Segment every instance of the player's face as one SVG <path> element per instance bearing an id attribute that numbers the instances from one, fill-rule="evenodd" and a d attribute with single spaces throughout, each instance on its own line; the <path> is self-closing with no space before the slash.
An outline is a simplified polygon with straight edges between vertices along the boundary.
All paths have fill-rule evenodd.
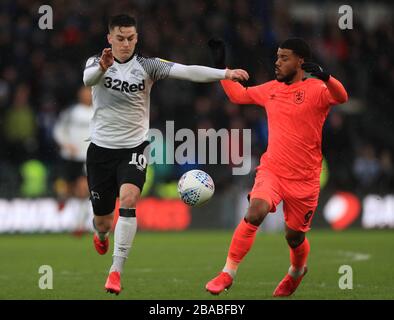
<path id="1" fill-rule="evenodd" d="M 127 60 L 134 52 L 136 44 L 138 39 L 138 35 L 135 27 L 114 27 L 108 35 L 108 41 L 112 46 L 112 51 L 115 57 L 121 61 Z"/>
<path id="2" fill-rule="evenodd" d="M 276 79 L 280 82 L 292 82 L 297 73 L 301 70 L 301 66 L 305 59 L 299 57 L 295 54 L 294 54 L 292 50 L 279 48 L 277 52 L 277 59 L 275 65 L 275 69 Z"/>

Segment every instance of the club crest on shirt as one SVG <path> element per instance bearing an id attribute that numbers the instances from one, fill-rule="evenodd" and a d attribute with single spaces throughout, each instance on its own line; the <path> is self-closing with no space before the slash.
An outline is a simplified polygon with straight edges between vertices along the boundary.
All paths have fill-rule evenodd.
<path id="1" fill-rule="evenodd" d="M 91 193 L 91 199 L 94 200 L 100 200 L 100 196 L 99 193 L 92 190 Z"/>
<path id="2" fill-rule="evenodd" d="M 300 103 L 304 102 L 305 95 L 305 91 L 303 90 L 297 90 L 294 94 L 294 102 L 297 104 L 302 104 Z"/>

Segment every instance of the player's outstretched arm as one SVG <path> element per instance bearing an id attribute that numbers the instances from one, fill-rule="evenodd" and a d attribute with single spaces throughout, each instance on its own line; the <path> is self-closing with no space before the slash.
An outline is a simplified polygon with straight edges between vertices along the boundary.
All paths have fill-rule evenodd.
<path id="1" fill-rule="evenodd" d="M 331 75 L 329 79 L 326 83 L 327 88 L 331 96 L 336 102 L 337 104 L 341 104 L 347 102 L 348 98 L 348 95 L 346 90 L 342 84 L 342 83 L 332 76 Z"/>
<path id="2" fill-rule="evenodd" d="M 231 102 L 235 104 L 253 104 L 255 103 L 251 96 L 249 94 L 248 89 L 244 87 L 240 84 L 236 82 L 227 80 L 223 80 L 222 79 L 221 84 L 226 94 Z"/>
<path id="3" fill-rule="evenodd" d="M 249 76 L 247 72 L 241 69 L 236 69 L 232 70 L 225 67 L 225 49 L 223 41 L 219 39 L 211 39 L 208 44 L 214 59 L 214 67 L 216 68 L 211 68 L 203 66 L 187 66 L 179 64 L 174 64 L 170 72 L 169 76 L 174 78 L 193 81 L 198 82 L 208 82 L 220 80 L 227 79 L 235 81 L 243 81 L 248 80 Z"/>
<path id="4" fill-rule="evenodd" d="M 198 82 L 208 82 L 226 79 L 234 81 L 245 81 L 249 79 L 249 75 L 245 70 L 239 69 L 226 69 L 225 64 L 225 47 L 224 42 L 220 39 L 212 39 L 208 42 L 214 62 L 214 67 L 216 68 L 211 68 L 203 66 L 187 66 L 179 64 L 174 64 L 170 71 L 169 76 L 174 78 L 193 81 Z"/>
<path id="5" fill-rule="evenodd" d="M 221 81 L 222 86 L 226 94 L 232 103 L 239 104 L 252 104 L 253 102 L 247 91 L 247 89 L 240 84 L 232 81 L 227 81 L 223 80 L 225 81 Z M 213 63 L 214 67 L 219 68 L 226 68 L 226 44 L 222 39 L 218 38 L 212 38 L 208 41 L 208 45 Z"/>
<path id="6" fill-rule="evenodd" d="M 97 84 L 103 75 L 107 70 L 114 62 L 114 58 L 112 54 L 112 48 L 105 48 L 102 53 L 101 58 L 91 58 L 87 61 L 83 76 L 83 81 L 86 86 L 93 86 Z"/>
<path id="7" fill-rule="evenodd" d="M 169 77 L 172 78 L 191 81 L 196 82 L 212 82 L 227 79 L 235 81 L 245 81 L 249 79 L 249 75 L 245 70 L 239 69 L 219 69 L 196 65 L 186 65 L 175 63 L 172 67 L 169 72 Z"/>
<path id="8" fill-rule="evenodd" d="M 325 82 L 326 86 L 331 97 L 330 98 L 331 104 L 340 104 L 346 102 L 348 99 L 348 95 L 344 87 L 340 82 L 327 72 L 323 70 L 323 68 L 317 64 L 312 62 L 307 62 L 302 65 L 302 69 L 309 73 L 313 76 Z"/>

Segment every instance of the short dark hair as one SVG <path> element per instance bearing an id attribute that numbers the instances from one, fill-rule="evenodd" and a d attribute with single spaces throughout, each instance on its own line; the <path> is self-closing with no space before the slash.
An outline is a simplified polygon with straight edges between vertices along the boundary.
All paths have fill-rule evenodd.
<path id="1" fill-rule="evenodd" d="M 310 47 L 309 46 L 303 39 L 299 38 L 292 38 L 285 40 L 279 47 L 282 49 L 289 49 L 291 50 L 298 56 L 305 59 L 309 59 L 311 55 Z"/>
<path id="2" fill-rule="evenodd" d="M 136 27 L 136 19 L 133 17 L 126 14 L 118 14 L 120 15 L 115 15 L 110 17 L 109 19 L 108 26 L 109 31 L 113 30 L 116 27 Z"/>

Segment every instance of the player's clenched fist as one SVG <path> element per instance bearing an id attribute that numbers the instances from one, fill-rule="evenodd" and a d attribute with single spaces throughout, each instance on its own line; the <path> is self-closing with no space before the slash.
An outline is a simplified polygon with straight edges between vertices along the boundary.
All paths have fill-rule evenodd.
<path id="1" fill-rule="evenodd" d="M 241 69 L 237 69 L 231 70 L 232 69 L 227 69 L 225 74 L 226 78 L 227 79 L 235 81 L 246 81 L 249 79 L 249 75 L 246 70 Z"/>
<path id="2" fill-rule="evenodd" d="M 110 67 L 111 67 L 114 62 L 114 58 L 112 53 L 112 49 L 110 48 L 105 48 L 102 52 L 102 54 L 99 63 L 103 71 L 105 71 Z"/>

